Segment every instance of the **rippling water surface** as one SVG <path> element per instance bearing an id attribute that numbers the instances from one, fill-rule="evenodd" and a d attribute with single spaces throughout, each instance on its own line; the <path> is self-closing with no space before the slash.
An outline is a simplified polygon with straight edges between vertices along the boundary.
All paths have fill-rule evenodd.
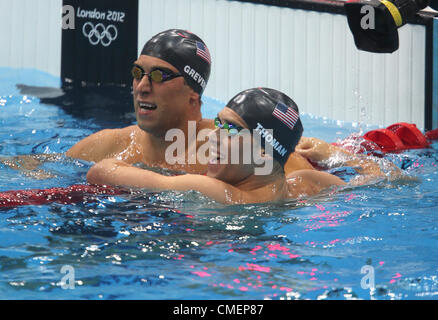
<path id="1" fill-rule="evenodd" d="M 119 196 L 89 196 L 79 203 L 66 205 L 58 203 L 0 209 L 0 299 L 172 299 L 436 299 L 438 292 L 438 246 L 437 143 L 431 149 L 411 151 L 387 157 L 410 175 L 420 177 L 419 181 L 412 183 L 380 183 L 303 200 L 272 204 L 223 206 L 195 192 L 173 192 L 151 193 L 139 191 Z M 131 112 L 87 108 L 88 117 L 78 117 L 77 101 L 48 104 L 46 100 L 21 93 L 15 85 L 20 84 L 58 87 L 59 80 L 34 70 L 0 69 L 0 153 L 2 157 L 29 154 L 55 154 L 64 152 L 80 139 L 102 128 L 127 126 L 135 120 Z M 62 187 L 85 182 L 85 175 L 91 163 L 60 157 L 56 161 L 43 164 L 40 169 L 50 173 L 52 178 L 37 180 L 0 164 L 0 191 L 57 187 Z M 304 115 L 305 136 L 314 136 L 331 141 L 368 128 Z M 204 114 L 212 118 L 224 104 L 205 97 Z M 374 289 L 368 288 L 374 282 Z"/>

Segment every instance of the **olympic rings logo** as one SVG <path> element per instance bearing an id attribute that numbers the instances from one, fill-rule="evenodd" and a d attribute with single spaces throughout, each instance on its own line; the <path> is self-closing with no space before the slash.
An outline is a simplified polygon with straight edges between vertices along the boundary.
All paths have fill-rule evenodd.
<path id="1" fill-rule="evenodd" d="M 112 24 L 105 28 L 105 27 L 101 22 L 95 26 L 90 22 L 86 22 L 83 26 L 82 30 L 85 37 L 89 39 L 90 44 L 95 45 L 101 43 L 104 47 L 108 47 L 112 42 L 112 41 L 116 40 L 118 35 L 118 31 L 116 27 Z"/>

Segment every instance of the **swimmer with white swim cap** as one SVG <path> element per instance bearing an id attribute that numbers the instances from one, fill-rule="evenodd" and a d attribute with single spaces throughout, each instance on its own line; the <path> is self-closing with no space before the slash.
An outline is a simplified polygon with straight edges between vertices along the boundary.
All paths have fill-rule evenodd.
<path id="1" fill-rule="evenodd" d="M 231 204 L 240 203 L 256 203 L 273 201 L 317 193 L 326 188 L 333 185 L 345 185 L 342 180 L 332 175 L 314 170 L 300 170 L 293 173 L 287 177 L 294 181 L 294 185 L 289 184 L 284 171 L 284 165 L 300 139 L 303 129 L 296 104 L 284 94 L 276 90 L 265 88 L 254 88 L 242 92 L 237 95 L 219 112 L 215 122 L 216 129 L 210 133 L 209 140 L 212 145 L 207 175 L 190 174 L 175 176 L 165 176 L 154 172 L 129 165 L 125 162 L 113 159 L 106 159 L 93 166 L 86 175 L 89 183 L 129 187 L 144 188 L 157 191 L 166 190 L 196 190 L 219 202 Z M 256 174 L 256 169 L 260 167 L 253 158 L 249 163 L 242 161 L 244 152 L 248 149 L 248 145 L 252 145 L 249 150 L 260 150 L 260 158 L 273 163 L 270 171 L 263 174 Z M 237 148 L 239 152 L 238 163 L 230 161 L 231 148 Z M 278 111 L 294 115 L 293 121 L 278 115 Z M 252 140 L 247 140 L 239 138 L 245 133 L 251 133 Z M 254 148 L 260 142 L 260 149 Z M 270 149 L 271 153 L 265 152 Z"/>

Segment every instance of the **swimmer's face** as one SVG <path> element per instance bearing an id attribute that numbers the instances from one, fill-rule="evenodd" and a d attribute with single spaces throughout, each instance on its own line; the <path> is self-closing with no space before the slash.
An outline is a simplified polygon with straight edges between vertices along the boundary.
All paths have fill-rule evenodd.
<path id="1" fill-rule="evenodd" d="M 133 78 L 133 95 L 135 112 L 138 126 L 143 130 L 156 136 L 164 136 L 169 129 L 177 128 L 181 128 L 187 125 L 187 121 L 191 119 L 195 107 L 191 107 L 199 100 L 199 95 L 192 90 L 189 86 L 185 84 L 183 77 L 177 77 L 168 81 L 160 82 L 149 81 L 148 76 L 144 76 L 141 80 Z M 170 73 L 179 73 L 177 69 L 172 65 L 163 60 L 146 55 L 142 55 L 133 63 L 139 66 L 147 73 L 154 69 L 159 68 Z"/>
<path id="2" fill-rule="evenodd" d="M 254 165 L 250 162 L 244 160 L 244 153 L 251 149 L 252 137 L 247 130 L 235 135 L 228 135 L 225 129 L 216 128 L 209 136 L 209 142 L 212 144 L 210 148 L 210 158 L 207 175 L 231 184 L 236 184 L 244 179 L 254 173 Z M 222 123 L 232 124 L 236 126 L 248 129 L 247 124 L 239 115 L 229 108 L 225 107 L 222 111 L 218 113 L 218 117 Z M 232 154 L 236 155 L 233 160 Z"/>

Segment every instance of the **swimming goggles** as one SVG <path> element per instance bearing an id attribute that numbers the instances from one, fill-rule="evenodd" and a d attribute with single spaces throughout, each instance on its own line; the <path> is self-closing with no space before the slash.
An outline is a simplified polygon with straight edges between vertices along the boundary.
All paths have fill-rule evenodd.
<path id="1" fill-rule="evenodd" d="M 136 65 L 134 65 L 131 70 L 131 74 L 133 78 L 140 81 L 145 75 L 149 78 L 150 82 L 155 81 L 153 82 L 161 83 L 167 81 L 168 81 L 177 77 L 183 76 L 183 75 L 179 73 L 175 73 L 170 70 L 160 68 L 156 68 L 152 69 L 149 73 L 146 73 L 140 66 Z"/>
<path id="2" fill-rule="evenodd" d="M 217 116 L 214 120 L 215 129 L 216 128 L 225 129 L 229 135 L 235 135 L 239 134 L 240 131 L 244 129 L 245 128 L 226 122 L 222 123 L 222 122 Z"/>

